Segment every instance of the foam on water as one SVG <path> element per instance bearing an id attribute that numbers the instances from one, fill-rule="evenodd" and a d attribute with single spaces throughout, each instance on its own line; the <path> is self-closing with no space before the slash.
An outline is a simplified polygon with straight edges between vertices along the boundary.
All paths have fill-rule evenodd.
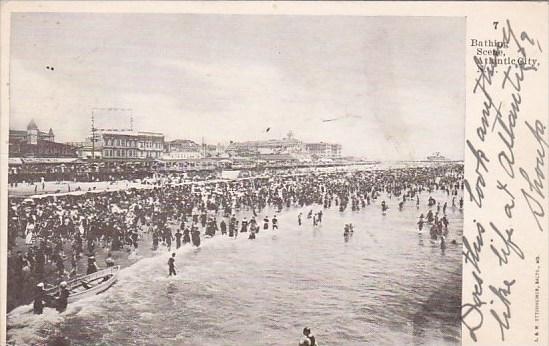
<path id="1" fill-rule="evenodd" d="M 442 254 L 438 244 L 430 242 L 428 232 L 418 234 L 415 224 L 419 211 L 413 206 L 405 207 L 401 213 L 395 205 L 396 200 L 386 200 L 392 206 L 386 216 L 382 216 L 377 203 L 358 212 L 325 210 L 322 226 L 313 228 L 305 214 L 313 207 L 302 208 L 304 226 L 297 227 L 298 208 L 277 214 L 281 230 L 260 230 L 257 239 L 251 241 L 242 232 L 237 239 L 220 236 L 203 240 L 201 248 L 197 249 L 187 245 L 175 251 L 177 276 L 168 278 L 167 261 L 171 253 L 164 248 L 152 257 L 142 259 L 119 273 L 118 282 L 105 293 L 70 304 L 68 309 L 63 315 L 50 308 L 41 316 L 31 315 L 31 305 L 14 309 L 8 319 L 10 340 L 21 346 L 41 342 L 57 329 L 76 344 L 85 344 L 93 340 L 101 340 L 106 344 L 125 344 L 130 343 L 168 345 L 254 345 L 258 343 L 275 346 L 295 343 L 304 325 L 311 326 L 323 345 L 335 344 L 356 345 L 387 345 L 402 344 L 439 345 L 459 343 L 459 322 L 433 311 L 421 311 L 425 304 L 440 304 L 452 299 L 453 285 L 459 285 L 461 256 L 461 211 L 449 209 L 452 238 L 458 239 L 458 245 L 451 246 Z M 342 241 L 343 225 L 350 221 L 355 225 L 354 235 L 347 244 Z M 264 214 L 271 216 L 275 213 L 268 209 Z M 421 316 L 419 327 L 414 321 Z"/>
<path id="2" fill-rule="evenodd" d="M 54 309 L 45 307 L 42 315 L 33 314 L 33 303 L 17 307 L 7 314 L 8 336 L 9 343 L 13 345 L 32 345 L 42 343 L 48 340 L 57 325 L 67 319 L 77 315 L 82 318 L 98 315 L 105 312 L 103 306 L 97 303 L 103 300 L 108 300 L 114 294 L 122 292 L 128 293 L 140 288 L 135 283 L 143 280 L 142 273 L 153 274 L 147 277 L 153 281 L 166 282 L 183 281 L 188 273 L 182 273 L 175 277 L 168 277 L 164 271 L 159 271 L 165 269 L 167 261 L 172 252 L 176 252 L 176 258 L 182 254 L 200 251 L 200 248 L 191 247 L 189 244 L 173 251 L 158 251 L 151 257 L 144 258 L 127 267 L 120 270 L 117 282 L 108 290 L 100 295 L 88 296 L 68 305 L 67 310 L 60 314 Z M 215 247 L 224 244 L 222 237 L 203 239 L 201 246 L 208 246 Z M 141 315 L 154 319 L 154 314 L 150 312 L 145 312 Z"/>

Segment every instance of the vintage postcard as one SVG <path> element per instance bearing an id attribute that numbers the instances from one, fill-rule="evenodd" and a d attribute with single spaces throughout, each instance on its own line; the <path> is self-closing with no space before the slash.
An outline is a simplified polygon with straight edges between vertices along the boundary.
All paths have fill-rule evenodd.
<path id="1" fill-rule="evenodd" d="M 549 338 L 548 105 L 549 6 L 543 2 L 256 2 L 10 1 L 1 3 L 0 250 L 0 345 L 306 345 L 481 345 L 549 345 Z"/>

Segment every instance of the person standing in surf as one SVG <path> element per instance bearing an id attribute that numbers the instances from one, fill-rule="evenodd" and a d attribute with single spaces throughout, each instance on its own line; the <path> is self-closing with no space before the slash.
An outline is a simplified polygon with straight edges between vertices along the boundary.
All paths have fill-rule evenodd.
<path id="1" fill-rule="evenodd" d="M 168 252 L 171 251 L 171 246 L 173 238 L 170 227 L 164 226 L 164 233 L 165 243 L 168 249 Z"/>
<path id="2" fill-rule="evenodd" d="M 109 252 L 106 259 L 105 260 L 106 266 L 109 267 L 113 267 L 115 263 L 113 257 L 112 259 L 112 254 Z"/>
<path id="3" fill-rule="evenodd" d="M 272 219 L 272 229 L 274 230 L 278 230 L 278 222 L 277 217 L 275 214 Z"/>
<path id="4" fill-rule="evenodd" d="M 168 261 L 169 271 L 169 276 L 176 276 L 175 265 L 175 253 L 172 253 L 172 254 Z"/>
<path id="5" fill-rule="evenodd" d="M 86 274 L 89 275 L 94 273 L 98 271 L 98 268 L 95 259 L 96 258 L 92 255 L 88 257 L 88 263 L 87 270 Z"/>
<path id="6" fill-rule="evenodd" d="M 227 227 L 226 223 L 224 219 L 222 219 L 220 223 L 220 227 L 221 235 L 226 235 L 227 233 Z"/>
<path id="7" fill-rule="evenodd" d="M 306 327 L 303 329 L 303 333 L 304 337 L 300 342 L 299 345 L 302 346 L 317 346 L 316 340 L 315 336 L 311 333 L 310 328 Z"/>
<path id="8" fill-rule="evenodd" d="M 260 227 L 256 225 L 252 225 L 250 228 L 249 236 L 248 239 L 256 239 L 256 233 L 259 228 Z"/>
<path id="9" fill-rule="evenodd" d="M 187 244 L 188 243 L 191 241 L 190 236 L 190 231 L 189 226 L 186 226 L 183 232 L 183 245 Z"/>
<path id="10" fill-rule="evenodd" d="M 33 307 L 33 313 L 36 314 L 41 314 L 43 313 L 44 303 L 46 299 L 46 296 L 44 288 L 44 283 L 40 282 L 41 283 L 38 283 L 35 289 L 35 293 Z"/>
<path id="11" fill-rule="evenodd" d="M 191 239 L 194 246 L 199 247 L 200 245 L 201 240 L 200 239 L 200 232 L 197 225 L 193 225 L 191 233 Z"/>
<path id="12" fill-rule="evenodd" d="M 241 233 L 249 231 L 248 230 L 248 222 L 246 217 L 244 217 L 241 223 L 241 229 L 240 231 Z"/>
<path id="13" fill-rule="evenodd" d="M 235 224 L 232 219 L 231 219 L 229 223 L 228 230 L 228 236 L 232 238 L 234 236 Z"/>
<path id="14" fill-rule="evenodd" d="M 175 234 L 176 244 L 176 249 L 179 249 L 181 246 L 181 239 L 183 235 L 180 229 L 178 229 Z"/>
<path id="15" fill-rule="evenodd" d="M 66 309 L 68 305 L 68 298 L 70 294 L 70 292 L 67 288 L 67 282 L 63 281 L 62 281 L 59 286 L 59 295 L 56 301 L 56 310 L 60 313 L 64 312 Z"/>
<path id="16" fill-rule="evenodd" d="M 268 216 L 265 216 L 264 220 L 262 221 L 264 221 L 263 228 L 264 230 L 268 230 L 269 226 L 269 220 Z"/>
<path id="17" fill-rule="evenodd" d="M 383 215 L 385 215 L 386 211 L 388 208 L 384 199 L 381 204 L 382 212 Z"/>
<path id="18" fill-rule="evenodd" d="M 424 223 L 424 216 L 422 213 L 419 218 L 419 221 L 417 223 L 419 232 L 420 231 L 422 231 Z"/>

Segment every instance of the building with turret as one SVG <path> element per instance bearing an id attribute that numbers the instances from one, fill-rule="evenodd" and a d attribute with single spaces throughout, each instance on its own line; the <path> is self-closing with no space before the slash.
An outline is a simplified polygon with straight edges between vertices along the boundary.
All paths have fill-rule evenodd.
<path id="1" fill-rule="evenodd" d="M 37 144 L 37 140 L 45 140 L 49 141 L 54 142 L 55 136 L 52 128 L 50 128 L 48 132 L 44 132 L 40 131 L 33 118 L 27 126 L 26 130 L 9 130 L 10 139 L 18 140 L 30 144 Z"/>
<path id="2" fill-rule="evenodd" d="M 51 158 L 62 157 L 76 157 L 76 149 L 72 146 L 55 142 L 55 136 L 52 128 L 50 128 L 48 132 L 41 132 L 33 118 L 27 126 L 26 130 L 14 130 L 10 129 L 9 134 L 9 157 L 47 157 Z"/>

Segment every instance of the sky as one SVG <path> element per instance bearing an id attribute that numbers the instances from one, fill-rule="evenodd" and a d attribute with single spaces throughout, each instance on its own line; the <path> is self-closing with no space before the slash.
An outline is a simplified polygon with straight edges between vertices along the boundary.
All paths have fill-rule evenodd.
<path id="1" fill-rule="evenodd" d="M 465 19 L 455 17 L 400 17 L 168 14 L 14 13 L 12 17 L 10 75 L 10 129 L 24 129 L 32 117 L 43 132 L 53 127 L 58 142 L 83 141 L 91 128 L 91 113 L 95 113 L 96 127 L 105 128 L 129 127 L 130 113 L 135 130 L 163 132 L 167 139 L 190 139 L 214 144 L 248 140 L 282 138 L 290 131 L 300 140 L 340 143 L 343 147 L 343 154 L 383 160 L 420 159 L 437 151 L 452 159 L 462 159 L 464 150 L 465 84 L 464 56 L 465 42 Z M 132 111 L 104 111 L 96 108 L 124 108 Z"/>

